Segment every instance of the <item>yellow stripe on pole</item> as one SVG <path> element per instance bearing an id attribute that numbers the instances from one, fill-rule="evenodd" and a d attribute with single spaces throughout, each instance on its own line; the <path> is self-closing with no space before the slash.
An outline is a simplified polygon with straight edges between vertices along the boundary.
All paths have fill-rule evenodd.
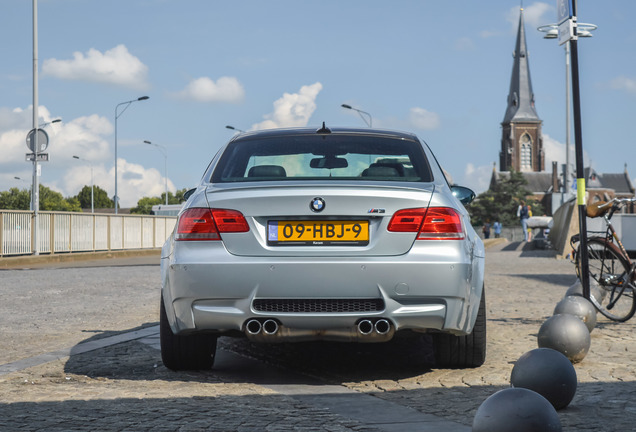
<path id="1" fill-rule="evenodd" d="M 585 187 L 585 179 L 579 178 L 577 180 L 577 204 L 580 205 L 585 205 L 585 196 L 586 192 Z"/>

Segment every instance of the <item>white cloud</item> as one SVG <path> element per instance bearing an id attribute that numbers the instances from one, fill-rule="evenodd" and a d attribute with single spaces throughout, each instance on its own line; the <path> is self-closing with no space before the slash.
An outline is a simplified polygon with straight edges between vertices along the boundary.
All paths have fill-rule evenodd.
<path id="1" fill-rule="evenodd" d="M 40 181 L 43 185 L 61 193 L 66 197 L 76 195 L 84 185 L 90 185 L 92 164 L 94 185 L 106 190 L 111 198 L 114 194 L 114 161 L 112 151 L 112 142 L 113 126 L 107 118 L 94 114 L 50 125 L 45 128 L 49 137 L 49 146 L 46 151 L 50 156 L 50 161 L 41 164 L 43 173 Z M 32 125 L 32 107 L 11 109 L 0 107 L 0 147 L 2 154 L 0 161 L 0 191 L 15 187 L 23 189 L 31 188 L 32 164 L 25 162 L 25 153 L 29 152 L 26 146 L 26 136 Z M 159 196 L 165 191 L 165 176 L 154 168 L 146 168 L 141 165 L 129 163 L 124 159 L 118 158 L 118 191 L 122 207 L 134 207 L 143 196 Z M 39 124 L 49 122 L 57 117 L 51 115 L 46 107 L 39 106 Z M 168 190 L 174 193 L 177 188 L 168 178 Z M 74 159 L 73 156 L 80 156 L 80 160 Z M 19 181 L 13 177 L 21 177 Z"/>
<path id="2" fill-rule="evenodd" d="M 467 163 L 464 175 L 464 182 L 462 185 L 470 188 L 477 194 L 482 193 L 489 189 L 490 181 L 492 177 L 493 167 L 492 165 L 488 165 L 476 166 L 471 163 Z"/>
<path id="3" fill-rule="evenodd" d="M 623 90 L 629 93 L 636 94 L 636 79 L 631 78 L 624 76 L 620 76 L 610 81 L 610 88 L 617 90 Z"/>
<path id="4" fill-rule="evenodd" d="M 523 7 L 524 15 L 524 22 L 528 27 L 536 28 L 544 24 L 554 22 L 556 18 L 556 14 L 555 7 L 550 4 L 542 2 L 536 2 L 531 5 Z M 514 6 L 509 11 L 506 18 L 508 22 L 510 22 L 515 32 L 516 32 L 519 21 L 519 16 L 520 10 L 519 6 Z M 551 12 L 552 16 L 545 16 L 547 12 Z"/>
<path id="5" fill-rule="evenodd" d="M 551 172 L 552 168 L 551 167 L 553 161 L 558 162 L 559 166 L 564 163 L 566 159 L 565 150 L 565 144 L 558 141 L 554 139 L 547 134 L 543 132 L 543 147 L 545 158 L 545 170 Z M 570 151 L 571 151 L 570 158 L 570 164 L 573 164 L 573 147 L 571 142 Z"/>
<path id="6" fill-rule="evenodd" d="M 440 118 L 438 114 L 419 107 L 414 107 L 410 109 L 409 117 L 409 121 L 411 126 L 424 130 L 431 130 L 439 128 L 440 124 Z"/>
<path id="7" fill-rule="evenodd" d="M 274 102 L 274 111 L 264 116 L 265 121 L 253 125 L 251 129 L 254 130 L 284 127 L 299 127 L 306 126 L 316 107 L 315 101 L 318 94 L 322 89 L 322 85 L 319 81 L 311 85 L 302 86 L 298 93 L 290 94 L 285 92 L 282 97 Z"/>
<path id="8" fill-rule="evenodd" d="M 124 159 L 118 158 L 118 193 L 121 207 L 127 208 L 136 206 L 139 199 L 145 196 L 161 196 L 165 191 L 165 177 L 155 168 L 146 168 L 141 165 L 128 162 Z M 90 185 L 91 172 L 89 165 L 80 165 L 67 171 L 63 178 L 57 185 L 63 192 L 65 196 L 75 195 L 86 185 Z M 109 197 L 114 197 L 114 165 L 109 170 L 103 164 L 93 167 L 93 176 L 96 185 L 107 191 Z M 176 193 L 176 186 L 168 178 L 168 191 Z"/>
<path id="9" fill-rule="evenodd" d="M 175 94 L 176 97 L 187 100 L 193 100 L 199 102 L 222 102 L 237 103 L 242 101 L 245 93 L 243 87 L 236 77 L 223 77 L 219 78 L 216 82 L 207 77 L 203 77 L 194 79 L 188 84 L 184 90 Z"/>
<path id="10" fill-rule="evenodd" d="M 146 81 L 148 70 L 147 66 L 129 52 L 125 45 L 119 45 L 103 53 L 95 49 L 90 49 L 85 55 L 80 52 L 74 52 L 71 60 L 46 59 L 41 66 L 43 74 L 66 80 L 75 80 L 113 84 L 138 89 L 145 89 L 149 87 Z"/>

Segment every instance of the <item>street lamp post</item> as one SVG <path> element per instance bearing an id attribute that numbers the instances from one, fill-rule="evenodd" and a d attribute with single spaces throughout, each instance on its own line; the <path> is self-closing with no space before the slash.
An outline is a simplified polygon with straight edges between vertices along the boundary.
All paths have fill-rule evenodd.
<path id="1" fill-rule="evenodd" d="M 93 170 L 93 164 L 89 161 L 86 159 L 74 155 L 73 158 L 76 159 L 84 161 L 88 163 L 89 163 L 91 172 L 91 213 L 94 213 L 94 191 Z"/>
<path id="2" fill-rule="evenodd" d="M 228 129 L 238 131 L 236 132 L 244 133 L 245 131 L 234 127 L 230 125 L 228 125 L 224 126 Z"/>
<path id="3" fill-rule="evenodd" d="M 162 154 L 164 155 L 164 159 L 165 185 L 165 204 L 168 205 L 168 201 L 167 172 L 167 148 L 164 146 L 157 144 L 150 142 L 152 141 L 144 140 L 144 143 L 150 145 L 154 146 L 161 150 Z"/>
<path id="4" fill-rule="evenodd" d="M 372 127 L 372 117 L 369 113 L 353 107 L 347 104 L 341 104 L 341 107 L 352 110 L 358 112 L 359 115 L 362 119 L 367 125 L 368 127 Z"/>
<path id="5" fill-rule="evenodd" d="M 566 106 L 566 145 L 565 154 L 566 158 L 564 176 L 564 186 L 561 205 L 568 199 L 570 192 L 570 142 L 571 122 L 570 118 L 571 112 L 570 104 L 571 100 L 570 91 L 570 41 L 565 42 L 565 62 L 566 66 L 565 70 Z M 554 23 L 538 27 L 538 30 L 545 33 L 544 39 L 557 39 L 559 25 Z M 578 37 L 590 37 L 594 36 L 591 32 L 597 29 L 597 25 L 586 23 L 578 23 Z"/>
<path id="6" fill-rule="evenodd" d="M 118 172 L 117 141 L 117 120 L 133 102 L 142 101 L 149 99 L 149 96 L 143 96 L 136 99 L 120 103 L 116 105 L 115 112 L 115 193 L 114 200 L 115 210 L 115 214 L 118 214 L 118 199 L 119 201 L 118 192 Z M 120 113 L 119 111 L 119 107 L 124 106 Z"/>

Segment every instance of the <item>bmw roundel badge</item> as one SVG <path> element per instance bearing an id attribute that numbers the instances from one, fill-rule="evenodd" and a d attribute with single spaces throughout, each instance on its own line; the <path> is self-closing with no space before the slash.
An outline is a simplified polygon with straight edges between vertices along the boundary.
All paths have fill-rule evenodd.
<path id="1" fill-rule="evenodd" d="M 325 200 L 319 197 L 316 197 L 311 200 L 310 205 L 310 209 L 314 212 L 319 212 L 323 211 L 326 205 Z"/>

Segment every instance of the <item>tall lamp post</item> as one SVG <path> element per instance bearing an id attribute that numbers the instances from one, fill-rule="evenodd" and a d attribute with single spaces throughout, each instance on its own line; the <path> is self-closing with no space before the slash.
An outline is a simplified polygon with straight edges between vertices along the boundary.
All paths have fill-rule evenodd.
<path id="1" fill-rule="evenodd" d="M 147 96 L 143 96 L 136 99 L 120 103 L 116 105 L 115 112 L 115 193 L 114 200 L 115 210 L 115 214 L 118 214 L 118 199 L 119 201 L 118 192 L 118 171 L 117 140 L 117 120 L 126 110 L 133 102 L 148 100 L 150 98 Z M 119 112 L 119 106 L 125 107 Z"/>
<path id="2" fill-rule="evenodd" d="M 228 129 L 238 131 L 236 132 L 244 133 L 245 131 L 234 127 L 230 125 L 228 125 L 224 126 Z"/>
<path id="3" fill-rule="evenodd" d="M 168 197 L 167 176 L 167 148 L 164 146 L 157 144 L 150 142 L 152 141 L 144 140 L 144 143 L 150 145 L 157 147 L 161 151 L 164 156 L 165 188 L 165 205 L 168 205 Z"/>
<path id="4" fill-rule="evenodd" d="M 369 113 L 353 107 L 347 104 L 341 104 L 341 107 L 352 110 L 358 112 L 359 115 L 362 119 L 367 125 L 368 127 L 372 127 L 372 117 Z"/>
<path id="5" fill-rule="evenodd" d="M 76 159 L 84 161 L 88 163 L 89 163 L 91 172 L 91 213 L 94 213 L 94 191 L 93 170 L 93 164 L 89 161 L 86 159 L 74 155 L 73 158 Z"/>
<path id="6" fill-rule="evenodd" d="M 566 109 L 566 149 L 565 154 L 566 158 L 564 174 L 564 186 L 561 205 L 568 199 L 570 192 L 570 142 L 571 122 L 570 118 L 571 110 L 570 105 L 571 101 L 570 90 L 570 40 L 565 43 L 565 67 Z M 544 39 L 558 39 L 558 24 L 553 23 L 538 27 L 538 31 L 545 32 Z M 585 23 L 578 23 L 578 37 L 590 37 L 594 36 L 591 32 L 597 29 L 597 25 Z"/>

